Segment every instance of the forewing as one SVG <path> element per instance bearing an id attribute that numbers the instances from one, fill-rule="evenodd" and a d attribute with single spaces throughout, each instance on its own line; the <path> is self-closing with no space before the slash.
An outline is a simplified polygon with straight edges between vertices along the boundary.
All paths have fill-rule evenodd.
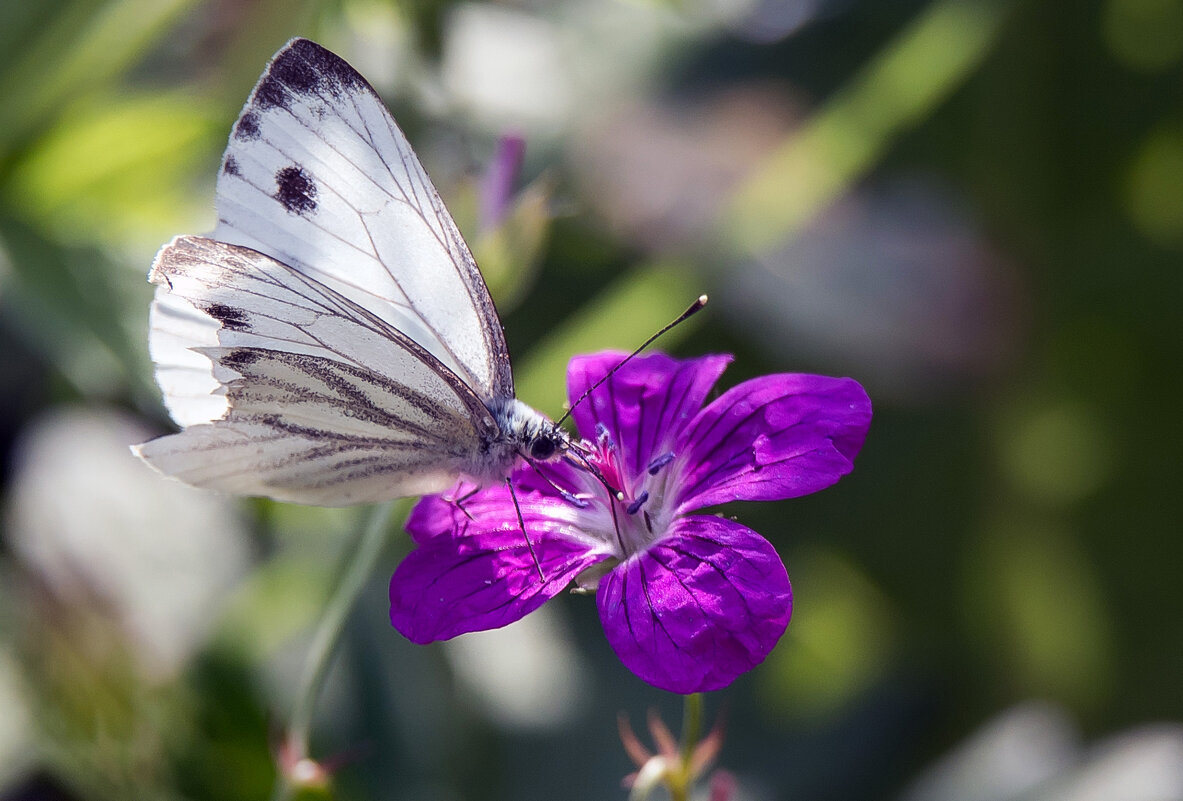
<path id="1" fill-rule="evenodd" d="M 485 400 L 513 397 L 512 377 L 500 322 L 483 280 L 454 223 L 411 148 L 373 88 L 346 62 L 313 42 L 296 38 L 274 57 L 247 102 L 231 134 L 217 184 L 218 225 L 213 238 L 257 249 L 337 292 L 398 329 L 447 366 Z"/>
<path id="2" fill-rule="evenodd" d="M 305 503 L 343 505 L 444 489 L 496 426 L 484 404 L 446 367 L 380 318 L 323 285 L 254 250 L 199 237 L 179 237 L 159 252 L 150 277 L 158 285 L 150 341 L 168 406 L 187 430 L 142 445 L 139 455 L 162 472 L 199 486 Z M 205 386 L 214 389 L 204 402 L 198 392 Z M 185 348 L 186 335 L 200 335 Z"/>

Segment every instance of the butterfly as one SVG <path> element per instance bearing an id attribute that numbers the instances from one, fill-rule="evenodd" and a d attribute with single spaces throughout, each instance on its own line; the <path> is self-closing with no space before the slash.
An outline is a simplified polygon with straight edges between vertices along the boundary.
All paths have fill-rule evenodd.
<path id="1" fill-rule="evenodd" d="M 134 451 L 157 471 L 196 486 L 299 503 L 336 506 L 444 491 L 461 478 L 483 485 L 506 478 L 521 458 L 543 461 L 561 457 L 572 444 L 563 429 L 515 398 L 511 366 L 499 317 L 476 263 L 428 176 L 375 90 L 343 59 L 312 41 L 295 38 L 277 53 L 264 71 L 232 129 L 216 185 L 217 227 L 209 237 L 179 236 L 159 250 L 148 277 L 157 286 L 150 314 L 149 350 L 166 407 L 182 431 L 138 445 Z"/>

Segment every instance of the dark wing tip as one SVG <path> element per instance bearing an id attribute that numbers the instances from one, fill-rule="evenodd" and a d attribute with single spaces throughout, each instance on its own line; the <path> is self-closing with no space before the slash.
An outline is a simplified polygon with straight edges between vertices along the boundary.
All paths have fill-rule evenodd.
<path id="1" fill-rule="evenodd" d="M 344 91 L 364 88 L 373 91 L 363 77 L 343 59 L 320 45 L 307 39 L 297 38 L 292 40 L 274 56 L 254 90 L 248 105 L 264 108 L 279 107 L 287 108 L 292 98 L 315 94 L 339 95 Z"/>

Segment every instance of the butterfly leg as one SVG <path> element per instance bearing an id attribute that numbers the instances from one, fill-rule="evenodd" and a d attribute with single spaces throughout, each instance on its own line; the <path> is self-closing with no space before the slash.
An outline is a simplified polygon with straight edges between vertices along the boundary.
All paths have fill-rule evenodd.
<path id="1" fill-rule="evenodd" d="M 505 481 L 510 493 L 517 516 L 520 527 L 536 568 L 540 582 L 545 582 L 545 577 L 538 559 L 533 545 L 529 538 L 524 522 L 519 503 L 510 478 L 506 477 Z"/>
<path id="2" fill-rule="evenodd" d="M 465 501 L 469 500 L 479 492 L 480 486 L 475 486 L 471 489 L 458 497 L 454 497 L 450 499 L 446 499 L 448 503 L 452 504 L 456 509 L 462 513 L 471 521 L 474 520 L 472 516 L 463 505 Z"/>

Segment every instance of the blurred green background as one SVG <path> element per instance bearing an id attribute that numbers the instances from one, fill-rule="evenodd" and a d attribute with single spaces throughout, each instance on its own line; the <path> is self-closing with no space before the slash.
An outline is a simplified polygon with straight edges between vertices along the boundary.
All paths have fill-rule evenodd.
<path id="1" fill-rule="evenodd" d="M 877 411 L 854 474 L 815 497 L 729 509 L 778 545 L 795 585 L 795 621 L 767 663 L 707 700 L 708 718 L 725 713 L 729 731 L 719 762 L 738 778 L 738 799 L 1183 800 L 1183 537 L 1179 469 L 1183 277 L 1183 0 L 571 0 L 497 3 L 234 0 L 0 1 L 0 389 L 4 516 L 0 553 L 0 799 L 266 799 L 272 793 L 274 736 L 288 717 L 313 627 L 364 512 L 232 501 L 155 478 L 125 448 L 169 428 L 146 359 L 147 265 L 170 236 L 213 229 L 213 180 L 230 126 L 268 58 L 292 35 L 309 36 L 348 58 L 383 94 L 468 237 L 499 303 L 523 399 L 554 415 L 561 409 L 565 360 L 575 352 L 636 345 L 704 290 L 711 306 L 661 344 L 673 353 L 734 352 L 724 385 L 777 370 L 852 375 L 867 387 Z M 589 598 L 562 597 L 520 625 L 427 648 L 407 644 L 386 623 L 386 580 L 408 542 L 398 531 L 350 621 L 314 727 L 314 754 L 334 762 L 333 797 L 344 799 L 625 799 L 619 779 L 633 769 L 615 734 L 618 711 L 639 727 L 649 706 L 677 727 L 680 700 L 643 685 L 613 659 Z M 482 221 L 477 197 L 500 135 L 522 135 L 528 151 L 511 214 Z"/>

